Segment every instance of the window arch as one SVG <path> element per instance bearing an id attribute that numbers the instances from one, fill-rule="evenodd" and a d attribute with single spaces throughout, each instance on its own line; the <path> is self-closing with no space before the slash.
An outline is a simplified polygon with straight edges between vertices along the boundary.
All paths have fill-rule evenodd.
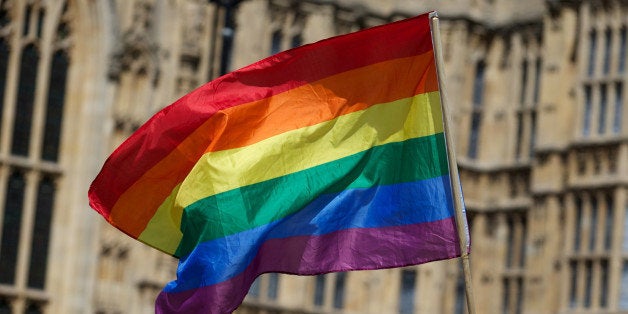
<path id="1" fill-rule="evenodd" d="M 66 0 L 60 1 L 30 0 L 25 1 L 5 0 L 0 2 L 0 140 L 0 225 L 0 284 L 4 285 L 0 297 L 0 313 L 5 307 L 16 313 L 44 313 L 47 304 L 46 283 L 50 238 L 55 205 L 56 183 L 64 175 L 59 161 L 66 83 L 70 64 L 68 39 L 70 35 L 69 18 L 71 8 Z M 9 27 L 12 31 L 2 31 Z M 18 272 L 26 276 L 17 276 Z"/>

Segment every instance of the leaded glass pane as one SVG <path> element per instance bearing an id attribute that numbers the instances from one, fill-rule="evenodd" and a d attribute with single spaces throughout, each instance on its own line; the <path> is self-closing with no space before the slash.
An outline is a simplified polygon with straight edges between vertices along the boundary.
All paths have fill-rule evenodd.
<path id="1" fill-rule="evenodd" d="M 28 281 L 28 286 L 32 288 L 43 289 L 45 284 L 46 270 L 48 255 L 49 244 L 55 189 L 53 181 L 49 178 L 44 178 L 38 187 L 36 208 L 33 231 Z"/>
<path id="2" fill-rule="evenodd" d="M 23 173 L 15 171 L 11 175 L 8 181 L 2 229 L 2 236 L 0 246 L 0 283 L 5 284 L 13 284 L 15 280 L 16 265 L 18 252 L 18 248 L 22 218 L 25 187 L 25 181 Z"/>
<path id="3" fill-rule="evenodd" d="M 63 107 L 64 107 L 67 72 L 69 61 L 66 55 L 63 51 L 57 51 L 53 56 L 51 68 L 49 88 L 47 102 L 46 117 L 44 131 L 44 140 L 42 150 L 42 159 L 52 161 L 57 161 L 59 148 L 60 136 L 63 114 Z"/>
<path id="4" fill-rule="evenodd" d="M 39 53 L 37 49 L 34 45 L 29 45 L 24 48 L 20 66 L 19 83 L 15 114 L 13 135 L 11 152 L 16 155 L 24 156 L 28 155 L 35 93 L 37 70 L 39 58 Z"/>

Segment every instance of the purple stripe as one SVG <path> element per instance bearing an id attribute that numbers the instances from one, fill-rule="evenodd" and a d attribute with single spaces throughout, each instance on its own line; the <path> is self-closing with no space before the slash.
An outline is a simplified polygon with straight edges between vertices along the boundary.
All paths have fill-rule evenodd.
<path id="1" fill-rule="evenodd" d="M 349 229 L 318 236 L 303 236 L 268 240 L 262 246 L 259 253 L 245 271 L 227 281 L 183 292 L 171 293 L 161 292 L 156 301 L 156 313 L 231 313 L 241 304 L 252 283 L 258 275 L 268 272 L 277 272 L 302 275 L 312 275 L 329 272 L 355 270 L 368 270 L 413 265 L 460 256 L 460 250 L 454 218 L 448 218 L 439 221 L 417 224 L 380 228 Z"/>

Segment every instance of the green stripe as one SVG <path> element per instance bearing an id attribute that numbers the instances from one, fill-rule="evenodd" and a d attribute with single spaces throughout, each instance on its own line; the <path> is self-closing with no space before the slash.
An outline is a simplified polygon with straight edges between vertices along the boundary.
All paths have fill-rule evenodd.
<path id="1" fill-rule="evenodd" d="M 208 197 L 189 205 L 184 210 L 181 225 L 183 237 L 175 256 L 185 256 L 199 243 L 233 234 L 276 221 L 300 210 L 320 194 L 335 193 L 348 189 L 367 188 L 375 186 L 417 181 L 444 175 L 448 173 L 447 159 L 443 133 L 437 134 L 374 147 L 362 152 L 311 168 L 273 179 L 231 190 Z"/>

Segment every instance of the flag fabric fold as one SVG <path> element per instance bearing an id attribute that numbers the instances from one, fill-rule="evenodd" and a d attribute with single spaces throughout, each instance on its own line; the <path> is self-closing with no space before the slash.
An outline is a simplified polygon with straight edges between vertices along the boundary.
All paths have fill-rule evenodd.
<path id="1" fill-rule="evenodd" d="M 399 267 L 461 256 L 454 214 L 440 101 L 428 15 L 421 16 L 329 39 L 283 52 L 221 77 L 198 88 L 156 114 L 113 152 L 89 189 L 89 204 L 114 226 L 134 238 L 180 259 L 176 279 L 166 286 L 156 301 L 156 311 L 162 313 L 230 313 L 239 306 L 256 277 L 265 272 L 311 275 L 329 272 Z"/>

